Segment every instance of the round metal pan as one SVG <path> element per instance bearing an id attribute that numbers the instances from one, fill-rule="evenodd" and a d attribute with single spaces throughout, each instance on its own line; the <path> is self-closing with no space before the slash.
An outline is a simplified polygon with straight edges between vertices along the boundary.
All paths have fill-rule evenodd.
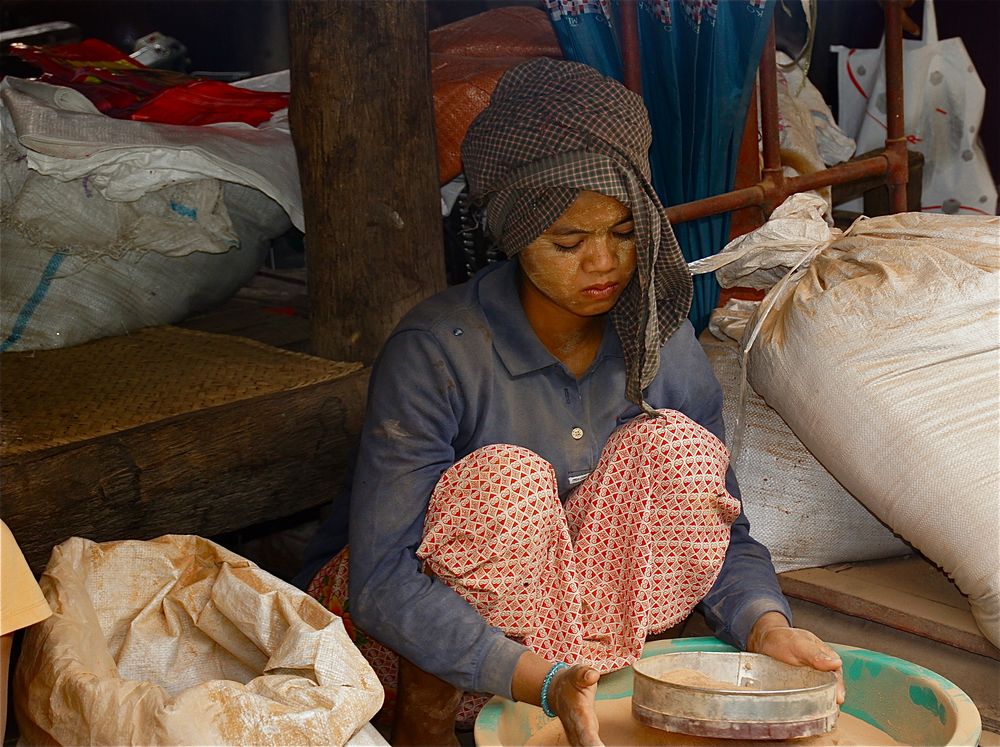
<path id="1" fill-rule="evenodd" d="M 719 738 L 777 740 L 812 736 L 829 732 L 836 726 L 839 710 L 836 700 L 837 680 L 833 673 L 792 666 L 763 655 L 740 652 L 682 652 L 649 657 L 635 662 L 632 705 L 634 718 L 649 726 L 669 731 L 704 737 Z M 664 678 L 676 670 L 694 670 L 712 679 L 731 686 L 719 688 L 667 682 Z"/>

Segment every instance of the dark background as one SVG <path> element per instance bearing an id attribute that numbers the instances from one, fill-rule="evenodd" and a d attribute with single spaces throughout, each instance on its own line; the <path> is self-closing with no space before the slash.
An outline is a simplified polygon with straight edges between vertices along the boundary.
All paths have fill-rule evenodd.
<path id="1" fill-rule="evenodd" d="M 188 49 L 192 70 L 245 72 L 253 75 L 288 68 L 289 53 L 286 0 L 4 0 L 0 6 L 0 29 L 7 30 L 53 20 L 71 21 L 80 27 L 84 37 L 97 37 L 129 52 L 137 39 L 155 30 L 180 40 Z M 1000 63 L 996 61 L 1000 37 L 1000 0 L 936 0 L 940 39 L 961 36 L 987 89 L 986 109 L 980 131 L 995 180 L 1000 171 L 1000 111 L 995 92 L 1000 89 Z M 836 57 L 828 49 L 836 44 L 862 48 L 878 46 L 883 28 L 883 11 L 876 0 L 819 0 L 817 30 L 809 76 L 836 113 L 837 85 Z M 428 0 L 428 20 L 431 28 L 501 5 L 538 5 L 538 0 Z M 779 2 L 779 45 L 794 53 L 799 42 L 794 33 L 803 27 L 787 19 Z M 922 0 L 918 0 L 909 13 L 919 23 L 922 16 Z M 361 2 L 365 0 L 326 0 L 330 2 Z M 794 12 L 799 3 L 791 0 L 789 7 Z"/>

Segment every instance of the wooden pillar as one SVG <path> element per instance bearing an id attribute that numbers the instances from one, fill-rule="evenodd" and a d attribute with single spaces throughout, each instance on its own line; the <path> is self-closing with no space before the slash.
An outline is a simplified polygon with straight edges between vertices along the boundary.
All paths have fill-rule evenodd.
<path id="1" fill-rule="evenodd" d="M 313 354 L 336 359 L 372 362 L 396 322 L 412 305 L 446 286 L 428 54 L 425 3 L 417 0 L 290 0 L 291 97 L 290 115 L 303 193 Z"/>

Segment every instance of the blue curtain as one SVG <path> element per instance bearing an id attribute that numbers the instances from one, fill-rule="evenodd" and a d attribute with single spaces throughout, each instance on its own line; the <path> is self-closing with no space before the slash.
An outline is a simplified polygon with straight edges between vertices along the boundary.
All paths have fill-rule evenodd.
<path id="1" fill-rule="evenodd" d="M 643 92 L 654 132 L 650 157 L 654 187 L 667 207 L 733 189 L 737 161 L 752 88 L 776 0 L 638 0 L 638 18 Z M 592 65 L 605 74 L 622 80 L 622 65 L 617 32 L 618 0 L 544 0 L 565 57 Z M 688 262 L 718 252 L 728 240 L 730 217 L 722 214 L 673 227 Z M 698 333 L 705 328 L 720 291 L 712 274 L 695 277 L 695 294 L 690 317 Z"/>

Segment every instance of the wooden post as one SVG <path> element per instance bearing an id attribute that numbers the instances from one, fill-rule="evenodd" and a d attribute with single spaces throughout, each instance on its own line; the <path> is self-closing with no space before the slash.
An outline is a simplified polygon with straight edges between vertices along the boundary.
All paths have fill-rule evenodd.
<path id="1" fill-rule="evenodd" d="M 303 192 L 313 354 L 325 357 L 371 363 L 399 318 L 417 302 L 446 286 L 428 51 L 425 2 L 414 0 L 290 0 L 291 97 L 290 115 Z"/>

